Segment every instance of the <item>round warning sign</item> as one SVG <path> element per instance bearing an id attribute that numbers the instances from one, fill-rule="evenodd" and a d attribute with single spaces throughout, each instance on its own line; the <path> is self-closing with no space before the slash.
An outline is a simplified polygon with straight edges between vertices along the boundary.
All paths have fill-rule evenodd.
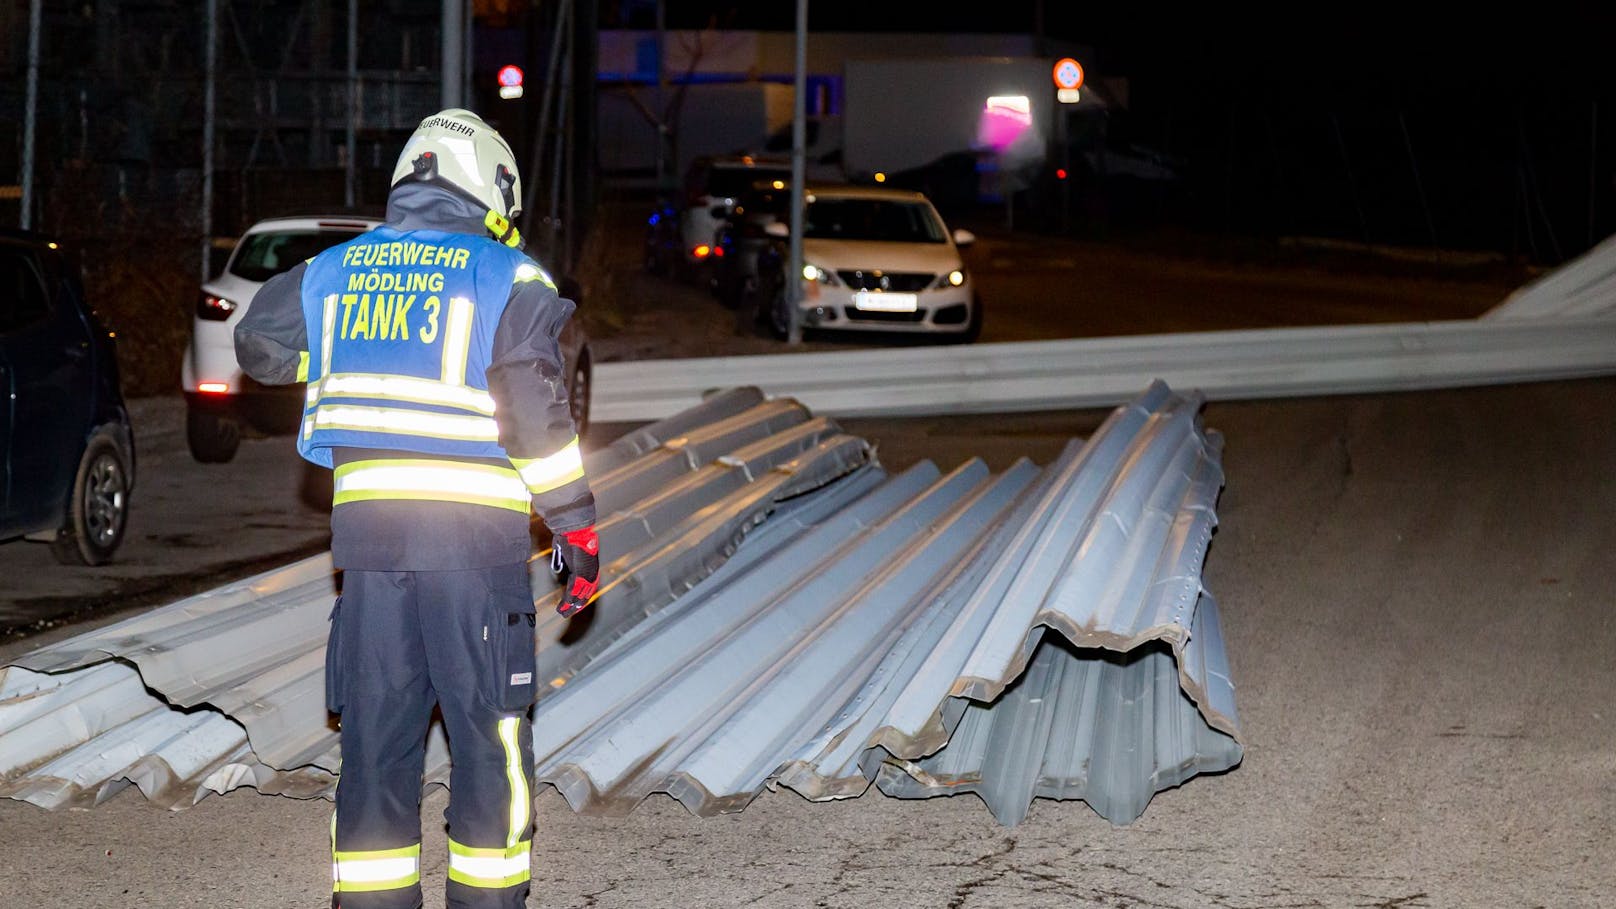
<path id="1" fill-rule="evenodd" d="M 1062 58 L 1055 63 L 1053 70 L 1053 80 L 1058 89 L 1076 89 L 1082 86 L 1084 75 L 1082 66 L 1073 58 Z"/>

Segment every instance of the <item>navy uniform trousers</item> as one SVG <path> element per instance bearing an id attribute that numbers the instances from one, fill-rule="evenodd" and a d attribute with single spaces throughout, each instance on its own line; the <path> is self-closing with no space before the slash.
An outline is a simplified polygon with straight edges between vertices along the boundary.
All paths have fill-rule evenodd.
<path id="1" fill-rule="evenodd" d="M 535 609 L 526 563 L 479 569 L 427 571 L 343 571 L 341 594 L 333 611 L 326 663 L 327 707 L 340 714 L 341 760 L 333 822 L 333 905 L 348 909 L 416 909 L 422 905 L 420 873 L 421 805 L 426 737 L 435 706 L 441 709 L 452 761 L 447 818 L 449 842 L 447 905 L 453 909 L 513 909 L 527 905 L 532 831 L 532 733 L 529 710 L 534 698 Z"/>

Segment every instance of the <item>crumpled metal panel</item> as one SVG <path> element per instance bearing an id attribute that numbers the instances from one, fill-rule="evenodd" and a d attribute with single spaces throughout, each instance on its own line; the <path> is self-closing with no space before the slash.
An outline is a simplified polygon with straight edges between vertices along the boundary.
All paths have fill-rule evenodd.
<path id="1" fill-rule="evenodd" d="M 944 472 L 928 461 L 891 476 L 873 461 L 869 446 L 795 404 L 737 390 L 709 397 L 701 421 L 682 416 L 622 440 L 615 468 L 589 463 L 603 505 L 602 538 L 614 558 L 587 631 L 579 635 L 547 608 L 557 593 L 535 572 L 542 617 L 537 650 L 550 687 L 534 705 L 536 770 L 581 813 L 624 814 L 653 792 L 668 792 L 699 815 L 739 810 L 766 788 L 787 786 L 814 800 L 858 796 L 872 785 L 901 798 L 974 791 L 1006 825 L 1020 822 L 1034 797 L 1080 798 L 1118 824 L 1137 817 L 1157 790 L 1239 763 L 1242 745 L 1215 605 L 1199 581 L 1221 487 L 1221 437 L 1199 426 L 1200 395 L 1176 395 L 1159 381 L 1043 469 L 1023 459 L 996 476 L 975 458 Z M 175 806 L 236 785 L 329 796 L 339 742 L 326 723 L 320 677 L 330 569 L 311 560 L 31 654 L 0 682 L 0 793 L 48 804 L 109 793 L 145 766 L 143 791 Z M 216 707 L 239 735 L 198 756 L 170 755 L 162 732 L 121 729 L 170 711 L 128 694 L 141 677 L 112 680 L 123 712 L 92 724 L 69 723 L 24 749 L 11 691 L 70 679 L 112 654 L 139 666 L 146 685 Z M 224 617 L 263 608 L 287 624 L 261 653 Z M 64 763 L 69 752 L 106 755 L 114 735 L 136 739 L 126 761 Z M 31 695 L 30 723 L 78 702 L 54 691 Z M 448 753 L 440 735 L 428 748 L 428 781 L 447 785 Z"/>
<path id="2" fill-rule="evenodd" d="M 539 702 L 535 744 L 540 780 L 556 785 L 576 811 L 623 814 L 653 792 L 667 792 L 699 815 L 739 810 L 767 785 L 785 785 L 815 800 L 859 795 L 874 777 L 898 796 L 977 790 L 1006 824 L 1019 822 L 1033 796 L 1081 797 L 1116 823 L 1132 821 L 1155 792 L 1201 771 L 1229 769 L 1241 756 L 1234 700 L 1211 599 L 1201 591 L 1200 568 L 1215 522 L 1213 506 L 1222 482 L 1220 436 L 1199 429 L 1200 398 L 1176 396 L 1159 382 L 1041 472 L 1022 462 L 994 478 L 975 460 L 940 477 L 928 462 L 909 470 L 822 524 L 758 552 L 748 540 L 734 558 L 678 606 L 640 625 L 563 691 Z M 1091 692 L 1147 684 L 1145 674 L 1171 669 L 1170 699 L 1052 697 L 1065 726 L 1089 728 L 1090 737 L 1028 740 L 1037 753 L 972 754 L 976 741 L 1015 746 L 1020 740 L 982 735 L 980 719 L 971 718 L 963 748 L 950 750 L 963 718 L 997 713 L 1005 688 L 1022 676 L 1034 654 L 1052 650 L 1045 629 L 1089 651 L 1079 662 L 1109 667 L 1113 655 L 1157 648 L 1166 661 L 1141 660 L 1124 672 L 1100 672 Z M 1093 789 L 1087 768 L 1107 750 L 1141 757 L 1117 764 Z M 1179 729 L 1182 734 L 1141 742 L 1139 729 Z M 894 767 L 916 780 L 900 785 Z"/>

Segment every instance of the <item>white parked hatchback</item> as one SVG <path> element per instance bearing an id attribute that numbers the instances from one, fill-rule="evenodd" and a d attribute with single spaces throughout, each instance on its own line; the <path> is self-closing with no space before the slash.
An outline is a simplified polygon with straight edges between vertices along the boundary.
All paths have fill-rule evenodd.
<path id="1" fill-rule="evenodd" d="M 182 363 L 182 388 L 187 404 L 187 440 L 194 459 L 207 463 L 225 462 L 235 457 L 244 429 L 275 433 L 295 427 L 302 410 L 303 385 L 265 387 L 243 374 L 236 359 L 233 334 L 258 289 L 272 277 L 334 245 L 342 243 L 382 223 L 379 219 L 347 216 L 309 216 L 265 219 L 251 226 L 237 242 L 220 273 L 201 287 L 194 311 L 191 334 Z"/>
<path id="2" fill-rule="evenodd" d="M 275 275 L 383 223 L 377 218 L 340 215 L 268 218 L 253 225 L 240 238 L 218 276 L 203 285 L 195 306 L 191 335 L 182 363 L 182 388 L 187 404 L 187 440 L 194 459 L 206 463 L 228 462 L 236 455 L 244 431 L 272 434 L 294 431 L 302 414 L 305 385 L 263 386 L 242 373 L 235 354 L 234 331 L 260 287 Z M 592 356 L 586 331 L 576 317 L 565 322 L 558 339 L 567 371 L 566 382 L 571 413 L 580 438 L 587 434 L 592 394 Z M 574 280 L 560 278 L 561 294 L 581 307 L 582 290 Z"/>
<path id="3" fill-rule="evenodd" d="M 974 341 L 981 333 L 982 309 L 960 251 L 976 242 L 974 233 L 963 229 L 950 230 L 925 193 L 904 189 L 864 186 L 810 187 L 805 197 L 799 308 L 802 328 L 823 331 L 863 331 L 928 334 L 941 340 Z M 784 337 L 789 327 L 783 282 L 778 279 L 765 300 L 767 324 L 777 337 Z M 778 220 L 764 229 L 783 246 L 789 237 L 789 223 Z"/>

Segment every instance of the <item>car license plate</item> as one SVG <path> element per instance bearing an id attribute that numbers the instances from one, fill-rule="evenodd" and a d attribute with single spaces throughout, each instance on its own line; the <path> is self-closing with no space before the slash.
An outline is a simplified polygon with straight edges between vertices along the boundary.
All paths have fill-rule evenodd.
<path id="1" fill-rule="evenodd" d="M 858 310 L 892 312 L 915 312 L 919 303 L 916 293 L 892 293 L 856 291 L 853 300 L 855 306 Z"/>

